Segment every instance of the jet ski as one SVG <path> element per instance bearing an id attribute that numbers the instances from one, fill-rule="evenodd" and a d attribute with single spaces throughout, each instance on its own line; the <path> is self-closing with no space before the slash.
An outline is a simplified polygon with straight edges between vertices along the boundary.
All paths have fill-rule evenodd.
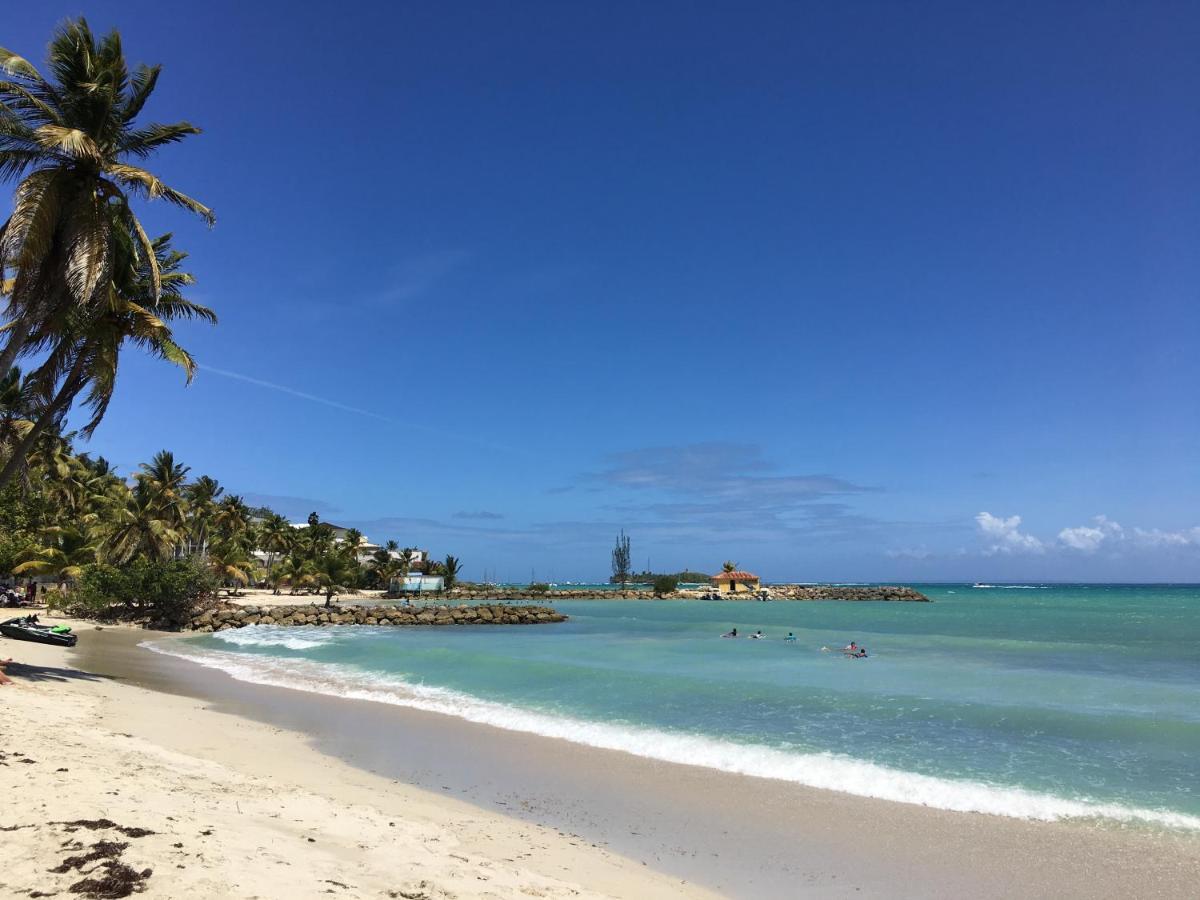
<path id="1" fill-rule="evenodd" d="M 0 633 L 9 638 L 67 647 L 74 647 L 77 641 L 77 635 L 71 634 L 69 626 L 58 626 L 52 627 L 39 624 L 36 615 L 14 618 L 0 623 Z"/>

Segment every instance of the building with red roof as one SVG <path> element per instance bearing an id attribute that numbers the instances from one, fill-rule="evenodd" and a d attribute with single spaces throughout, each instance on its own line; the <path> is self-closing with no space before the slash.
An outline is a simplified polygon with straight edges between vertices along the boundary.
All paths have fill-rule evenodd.
<path id="1" fill-rule="evenodd" d="M 719 593 L 734 593 L 758 591 L 761 587 L 759 577 L 755 574 L 743 571 L 720 572 L 710 578 Z"/>

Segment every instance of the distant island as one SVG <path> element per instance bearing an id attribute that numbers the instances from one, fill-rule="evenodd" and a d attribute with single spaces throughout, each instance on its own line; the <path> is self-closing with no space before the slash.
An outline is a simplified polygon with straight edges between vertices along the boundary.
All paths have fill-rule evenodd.
<path id="1" fill-rule="evenodd" d="M 673 573 L 654 573 L 647 571 L 639 573 L 630 573 L 623 581 L 627 584 L 653 584 L 659 579 L 670 578 L 681 584 L 706 584 L 710 582 L 711 576 L 703 572 L 684 571 Z M 622 579 L 615 575 L 609 578 L 609 584 L 622 584 Z"/>

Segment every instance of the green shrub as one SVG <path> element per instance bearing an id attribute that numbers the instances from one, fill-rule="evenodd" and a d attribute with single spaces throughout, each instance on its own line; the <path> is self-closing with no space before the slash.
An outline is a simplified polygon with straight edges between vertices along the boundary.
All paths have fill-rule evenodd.
<path id="1" fill-rule="evenodd" d="M 531 593 L 547 593 L 550 589 L 550 585 L 547 583 L 530 583 L 526 590 Z"/>
<path id="2" fill-rule="evenodd" d="M 177 626 L 184 623 L 205 599 L 213 595 L 217 587 L 217 578 L 198 561 L 189 559 L 160 562 L 138 559 L 118 568 L 104 563 L 86 566 L 71 596 L 72 607 L 77 613 L 106 617 L 140 615 L 162 625 Z"/>
<path id="3" fill-rule="evenodd" d="M 653 591 L 657 596 L 661 596 L 665 594 L 673 593 L 678 587 L 678 580 L 673 576 L 662 575 L 656 578 L 653 583 Z"/>

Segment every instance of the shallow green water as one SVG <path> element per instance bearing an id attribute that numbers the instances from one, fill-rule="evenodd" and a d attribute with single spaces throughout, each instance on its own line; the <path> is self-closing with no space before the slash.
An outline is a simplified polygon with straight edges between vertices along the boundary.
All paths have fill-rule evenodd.
<path id="1" fill-rule="evenodd" d="M 187 640 L 186 655 L 246 679 L 441 711 L 474 720 L 667 759 L 909 802 L 1038 818 L 1100 815 L 1200 830 L 1200 587 L 1083 585 L 977 588 L 961 585 L 921 587 L 935 603 L 590 601 L 557 604 L 572 617 L 564 625 L 515 628 L 393 629 L 377 628 L 291 629 L 255 627 Z M 852 639 L 869 648 L 870 658 L 853 661 L 820 648 L 842 646 Z M 744 635 L 761 628 L 767 640 L 720 639 L 733 626 Z"/>

